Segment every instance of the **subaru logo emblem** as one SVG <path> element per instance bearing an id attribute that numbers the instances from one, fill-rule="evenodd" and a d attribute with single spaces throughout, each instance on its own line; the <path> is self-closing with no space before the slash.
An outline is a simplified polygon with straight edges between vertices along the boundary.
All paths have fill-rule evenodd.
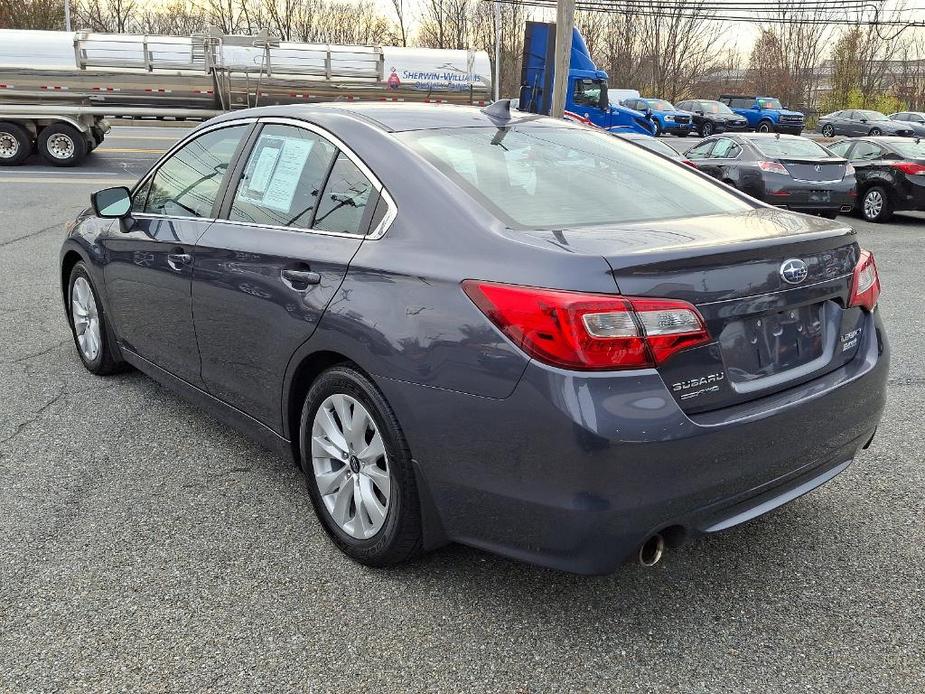
<path id="1" fill-rule="evenodd" d="M 799 259 L 793 258 L 784 261 L 781 266 L 779 272 L 782 279 L 789 284 L 794 285 L 799 284 L 805 280 L 808 274 L 808 270 L 805 262 Z"/>

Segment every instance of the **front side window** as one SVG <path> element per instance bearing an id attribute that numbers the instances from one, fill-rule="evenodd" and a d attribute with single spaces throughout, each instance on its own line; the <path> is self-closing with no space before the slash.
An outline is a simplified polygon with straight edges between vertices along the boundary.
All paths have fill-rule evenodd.
<path id="1" fill-rule="evenodd" d="M 367 229 L 363 223 L 367 218 L 367 209 L 373 187 L 370 181 L 346 155 L 340 152 L 332 168 L 319 203 L 313 228 L 322 231 L 364 235 Z"/>
<path id="2" fill-rule="evenodd" d="M 779 110 L 783 109 L 781 102 L 775 98 L 765 98 L 763 99 L 758 99 L 757 102 L 760 109 L 764 109 Z"/>
<path id="3" fill-rule="evenodd" d="M 229 211 L 229 219 L 257 224 L 310 229 L 320 198 L 320 194 L 336 151 L 335 145 L 309 130 L 295 126 L 272 124 L 263 128 L 249 156 Z"/>
<path id="4" fill-rule="evenodd" d="M 601 96 L 602 90 L 606 88 L 601 80 L 581 79 L 576 79 L 573 100 L 577 104 L 598 107 L 601 102 Z"/>
<path id="5" fill-rule="evenodd" d="M 215 200 L 242 136 L 249 129 L 250 125 L 238 125 L 207 132 L 186 144 L 163 163 L 152 178 L 143 209 L 145 213 L 175 217 L 210 218 Z"/>
<path id="6" fill-rule="evenodd" d="M 460 128 L 399 133 L 397 137 L 446 175 L 474 199 L 512 228 L 563 228 L 657 220 L 691 216 L 749 211 L 753 207 L 684 167 L 666 166 L 663 158 L 614 136 L 584 128 L 533 125 L 514 126 L 502 131 L 492 128 Z M 467 161 L 467 169 L 458 170 L 456 161 Z"/>

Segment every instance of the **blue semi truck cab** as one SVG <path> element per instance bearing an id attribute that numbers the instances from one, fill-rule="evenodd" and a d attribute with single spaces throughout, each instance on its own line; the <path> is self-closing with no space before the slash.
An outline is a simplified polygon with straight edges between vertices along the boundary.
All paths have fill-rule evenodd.
<path id="1" fill-rule="evenodd" d="M 610 103 L 608 97 L 608 74 L 597 68 L 591 57 L 584 40 L 577 28 L 573 28 L 565 109 L 565 117 L 612 132 L 633 132 L 654 136 L 656 130 L 649 116 L 639 111 Z M 553 87 L 555 39 L 555 23 L 527 21 L 526 27 L 520 91 L 518 108 L 522 111 L 541 114 L 549 114 Z"/>
<path id="2" fill-rule="evenodd" d="M 803 113 L 796 111 L 785 109 L 776 97 L 732 95 L 721 95 L 719 101 L 728 105 L 730 109 L 746 118 L 750 129 L 759 132 L 778 132 L 800 135 L 805 124 L 805 118 Z"/>

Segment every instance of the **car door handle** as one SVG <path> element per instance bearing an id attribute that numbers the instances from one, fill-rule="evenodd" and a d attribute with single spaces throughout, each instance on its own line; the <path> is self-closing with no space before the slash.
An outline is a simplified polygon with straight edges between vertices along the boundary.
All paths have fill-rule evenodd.
<path id="1" fill-rule="evenodd" d="M 174 271 L 182 271 L 191 264 L 193 259 L 191 254 L 186 253 L 171 253 L 167 255 L 167 263 Z"/>
<path id="2" fill-rule="evenodd" d="M 293 289 L 299 291 L 306 289 L 311 285 L 318 285 L 321 281 L 321 277 L 320 273 L 308 270 L 292 269 L 282 269 L 281 276 L 283 282 Z"/>

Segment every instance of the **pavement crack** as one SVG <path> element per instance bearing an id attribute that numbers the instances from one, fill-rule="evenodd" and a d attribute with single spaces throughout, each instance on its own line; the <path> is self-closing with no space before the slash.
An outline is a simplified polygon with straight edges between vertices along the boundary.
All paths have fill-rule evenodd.
<path id="1" fill-rule="evenodd" d="M 65 223 L 65 221 L 59 221 L 47 227 L 1 242 L 0 243 L 0 247 L 4 247 L 12 244 L 38 235 L 54 229 L 60 229 Z"/>
<path id="2" fill-rule="evenodd" d="M 67 390 L 65 384 L 60 384 L 58 393 L 35 411 L 32 415 L 15 426 L 13 432 L 6 437 L 0 440 L 0 445 L 6 444 L 21 433 L 31 424 L 37 421 L 51 407 L 67 395 Z"/>
<path id="3" fill-rule="evenodd" d="M 70 338 L 64 338 L 51 346 L 39 351 L 25 355 L 9 361 L 0 362 L 0 363 L 19 364 L 37 357 L 43 356 L 48 354 L 63 346 L 70 341 Z"/>

